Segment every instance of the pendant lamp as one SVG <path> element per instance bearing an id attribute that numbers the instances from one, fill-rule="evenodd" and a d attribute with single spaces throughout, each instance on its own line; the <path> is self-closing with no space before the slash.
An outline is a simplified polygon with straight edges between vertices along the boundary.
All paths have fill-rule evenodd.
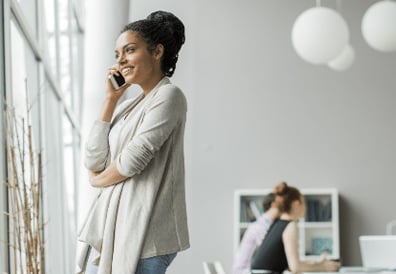
<path id="1" fill-rule="evenodd" d="M 367 43 L 374 49 L 383 52 L 387 52 L 396 51 L 396 2 L 387 0 L 388 1 L 383 1 L 377 2 L 369 7 L 363 17 L 361 26 L 362 34 Z"/>
<path id="2" fill-rule="evenodd" d="M 308 9 L 298 16 L 292 28 L 292 43 L 295 50 L 302 59 L 313 64 L 326 64 L 340 55 L 348 43 L 349 39 L 349 32 L 347 24 L 341 15 L 335 10 L 325 7 L 319 7 L 321 6 Z"/>

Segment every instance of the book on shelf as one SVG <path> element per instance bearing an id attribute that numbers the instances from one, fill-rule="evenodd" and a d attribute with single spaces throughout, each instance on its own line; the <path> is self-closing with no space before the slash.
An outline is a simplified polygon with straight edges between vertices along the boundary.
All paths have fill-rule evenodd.
<path id="1" fill-rule="evenodd" d="M 331 205 L 331 201 L 328 201 L 324 203 L 321 200 L 311 198 L 306 200 L 307 212 L 306 216 L 306 220 L 310 222 L 322 222 L 331 221 L 332 216 L 331 215 L 331 210 L 332 212 Z"/>

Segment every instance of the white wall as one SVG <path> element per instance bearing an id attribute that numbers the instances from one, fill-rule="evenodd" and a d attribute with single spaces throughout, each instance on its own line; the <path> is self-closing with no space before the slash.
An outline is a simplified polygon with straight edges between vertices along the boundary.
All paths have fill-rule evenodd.
<path id="1" fill-rule="evenodd" d="M 321 66 L 313 66 L 299 59 L 291 46 L 290 35 L 293 22 L 300 13 L 314 5 L 314 1 L 270 0 L 198 0 L 133 0 L 131 20 L 141 19 L 152 11 L 160 9 L 172 11 L 185 22 L 187 37 L 173 81 L 185 90 L 189 103 L 186 143 L 188 204 L 192 247 L 188 251 L 180 253 L 168 273 L 203 273 L 201 261 L 219 259 L 229 272 L 233 256 L 233 191 L 237 188 L 271 188 L 282 179 L 299 188 L 326 187 L 337 187 L 341 195 L 341 256 L 346 265 L 360 264 L 357 237 L 361 234 L 384 234 L 387 221 L 396 219 L 394 194 L 396 190 L 396 123 L 396 79 L 395 75 L 396 53 L 380 53 L 370 49 L 363 40 L 360 30 L 360 22 L 365 11 L 375 0 L 350 0 L 342 2 L 342 12 L 350 27 L 352 44 L 356 51 L 356 62 L 350 70 L 340 73 Z M 335 1 L 322 1 L 323 5 L 335 8 Z"/>

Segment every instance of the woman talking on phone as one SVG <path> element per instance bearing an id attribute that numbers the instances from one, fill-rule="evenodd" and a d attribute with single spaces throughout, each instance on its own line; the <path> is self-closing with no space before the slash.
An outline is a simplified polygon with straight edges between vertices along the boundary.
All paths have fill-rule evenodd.
<path id="1" fill-rule="evenodd" d="M 163 274 L 178 252 L 188 248 L 189 244 L 185 201 L 184 158 L 183 143 L 187 106 L 185 96 L 179 88 L 171 83 L 169 79 L 174 73 L 179 52 L 185 40 L 183 23 L 171 13 L 162 11 L 152 12 L 146 19 L 133 22 L 125 26 L 116 41 L 115 50 L 116 64 L 108 69 L 106 79 L 106 95 L 99 119 L 95 121 L 86 145 L 85 165 L 90 170 L 90 182 L 93 187 L 100 188 L 100 192 L 90 211 L 79 236 L 79 240 L 85 243 L 85 249 L 79 259 L 80 273 L 96 273 L 100 274 L 121 273 Z M 131 84 L 139 85 L 143 92 L 135 98 L 117 104 L 121 96 Z M 121 82 L 118 78 L 125 78 L 125 85 Z"/>

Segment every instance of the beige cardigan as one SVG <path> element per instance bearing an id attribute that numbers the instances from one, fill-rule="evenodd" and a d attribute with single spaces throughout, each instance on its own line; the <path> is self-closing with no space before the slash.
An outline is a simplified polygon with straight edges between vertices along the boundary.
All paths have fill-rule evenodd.
<path id="1" fill-rule="evenodd" d="M 142 101 L 140 97 L 123 102 L 116 110 L 112 123 L 96 121 L 92 129 L 86 146 L 85 165 L 89 170 L 102 171 L 111 161 L 117 161 L 117 167 L 120 173 L 130 178 L 113 186 L 102 188 L 89 213 L 79 235 L 79 240 L 86 244 L 78 259 L 78 273 L 83 273 L 87 257 L 88 246 L 92 246 L 99 254 L 95 261 L 99 266 L 98 274 L 133 274 L 139 259 L 181 251 L 189 247 L 189 239 L 186 214 L 185 195 L 183 141 L 187 107 L 184 94 L 165 77 L 158 84 Z M 111 128 L 119 119 L 123 119 L 129 111 L 118 137 L 116 153 L 110 155 L 108 136 Z"/>

